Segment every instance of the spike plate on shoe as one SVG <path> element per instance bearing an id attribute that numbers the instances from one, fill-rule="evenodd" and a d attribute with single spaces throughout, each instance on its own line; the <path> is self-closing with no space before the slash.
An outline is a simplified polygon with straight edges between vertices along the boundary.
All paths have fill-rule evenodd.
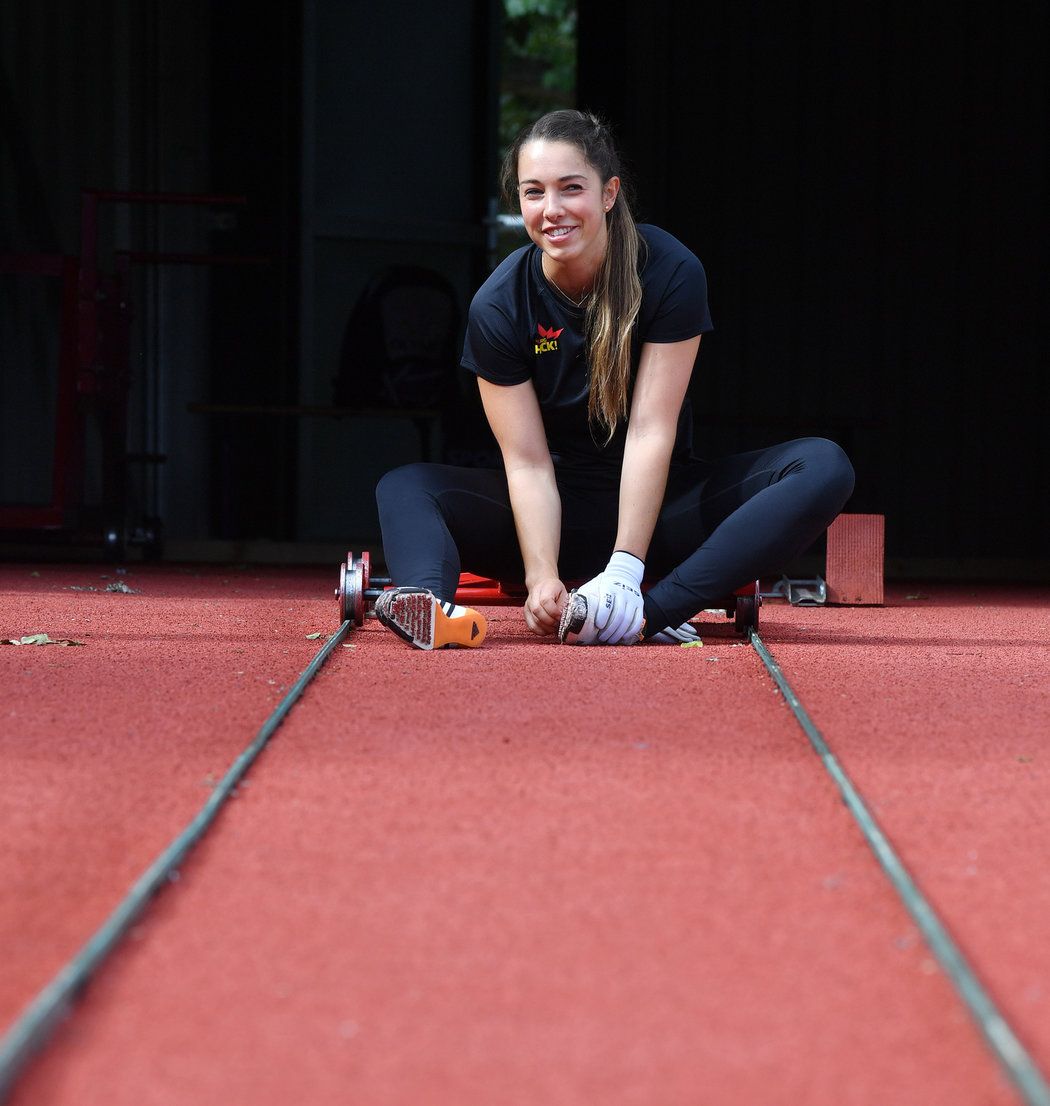
<path id="1" fill-rule="evenodd" d="M 476 647 L 483 642 L 487 627 L 486 619 L 479 613 L 468 607 L 459 617 L 450 617 L 453 604 L 442 604 L 430 591 L 410 588 L 396 588 L 383 593 L 376 602 L 375 611 L 378 620 L 416 648 L 427 650 L 459 646 Z"/>
<path id="2" fill-rule="evenodd" d="M 580 634 L 585 624 L 588 611 L 587 597 L 574 589 L 570 594 L 568 602 L 562 612 L 558 633 L 559 641 L 564 644 L 569 634 Z"/>

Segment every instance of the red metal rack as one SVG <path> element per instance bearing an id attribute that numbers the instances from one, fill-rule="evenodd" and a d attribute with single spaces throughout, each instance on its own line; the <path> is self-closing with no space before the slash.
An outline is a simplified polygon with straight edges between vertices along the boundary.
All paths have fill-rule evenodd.
<path id="1" fill-rule="evenodd" d="M 128 250 L 116 251 L 111 272 L 99 266 L 99 206 L 105 204 L 204 206 L 242 206 L 247 198 L 239 195 L 82 189 L 79 257 L 56 254 L 0 254 L 0 274 L 60 279 L 61 297 L 57 394 L 50 501 L 43 504 L 0 504 L 0 533 L 43 536 L 63 533 L 88 543 L 123 547 L 126 527 L 128 396 L 131 385 L 131 325 L 130 268 L 136 264 L 192 264 L 213 265 L 266 263 L 266 258 L 206 253 L 174 253 Z M 83 494 L 85 424 L 90 413 L 98 419 L 102 441 L 101 503 L 87 520 Z"/>

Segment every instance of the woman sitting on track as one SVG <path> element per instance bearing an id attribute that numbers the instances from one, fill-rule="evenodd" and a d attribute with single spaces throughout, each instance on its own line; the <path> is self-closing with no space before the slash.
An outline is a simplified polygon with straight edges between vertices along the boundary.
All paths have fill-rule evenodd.
<path id="1" fill-rule="evenodd" d="M 507 257 L 480 288 L 471 305 L 462 365 L 477 375 L 485 414 L 502 453 L 505 472 L 422 463 L 395 469 L 380 480 L 377 493 L 386 562 L 397 586 L 375 603 L 378 619 L 418 648 L 482 644 L 487 624 L 478 612 L 453 604 L 461 570 L 527 585 L 524 618 L 530 630 L 574 644 L 631 644 L 645 640 L 686 641 L 696 634 L 685 622 L 750 580 L 779 571 L 826 530 L 853 491 L 854 473 L 845 453 L 831 440 L 808 438 L 711 461 L 693 457 L 687 389 L 703 332 L 711 330 L 704 270 L 696 257 L 666 231 L 634 222 L 622 183 L 618 156 L 607 128 L 591 114 L 556 110 L 522 131 L 503 164 L 502 187 L 519 204 L 531 243 Z M 587 579 L 570 597 L 562 580 Z M 643 596 L 643 578 L 655 581 Z"/>

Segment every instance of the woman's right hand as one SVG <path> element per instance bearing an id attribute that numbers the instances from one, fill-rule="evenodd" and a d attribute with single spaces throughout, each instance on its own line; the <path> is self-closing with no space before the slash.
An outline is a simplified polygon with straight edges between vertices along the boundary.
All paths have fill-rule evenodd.
<path id="1" fill-rule="evenodd" d="M 526 623 L 532 632 L 541 636 L 555 633 L 558 628 L 562 611 L 568 600 L 568 593 L 562 581 L 555 577 L 547 577 L 538 581 L 530 587 L 528 597 L 524 606 L 524 615 Z"/>

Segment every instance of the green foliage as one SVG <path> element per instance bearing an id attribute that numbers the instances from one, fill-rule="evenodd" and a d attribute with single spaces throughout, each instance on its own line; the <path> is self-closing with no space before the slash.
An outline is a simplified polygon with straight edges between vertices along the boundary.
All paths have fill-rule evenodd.
<path id="1" fill-rule="evenodd" d="M 501 63 L 500 118 L 499 136 L 501 160 L 522 128 L 548 111 L 576 106 L 576 28 L 577 16 L 575 0 L 504 0 L 504 31 Z M 494 259 L 496 263 L 527 240 L 521 230 L 504 228 L 500 231 Z"/>
<path id="2" fill-rule="evenodd" d="M 500 136 L 501 152 L 507 150 L 522 127 L 547 111 L 575 105 L 576 68 L 576 5 L 574 0 L 504 0 L 505 15 L 502 66 Z"/>

